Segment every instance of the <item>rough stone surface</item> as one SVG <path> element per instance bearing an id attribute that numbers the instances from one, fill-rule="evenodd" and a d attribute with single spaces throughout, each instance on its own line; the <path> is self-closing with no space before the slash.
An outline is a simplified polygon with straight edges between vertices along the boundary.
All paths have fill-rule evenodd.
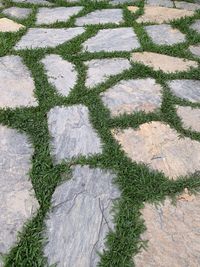
<path id="1" fill-rule="evenodd" d="M 158 83 L 157 85 L 155 80 L 150 78 L 145 79 L 125 80 L 120 82 L 113 87 L 109 89 L 105 92 L 101 93 L 101 97 L 104 104 L 110 111 L 112 116 L 116 116 L 124 114 L 124 113 L 129 114 L 133 113 L 135 111 L 142 111 L 149 112 L 153 111 L 161 106 L 162 98 L 161 87 Z"/>
<path id="2" fill-rule="evenodd" d="M 82 167 L 78 165 L 73 168 L 72 179 L 62 184 L 58 187 L 53 195 L 52 202 L 53 207 L 46 221 L 47 228 L 46 233 L 49 242 L 45 247 L 44 252 L 48 259 L 49 265 L 56 263 L 58 267 L 65 267 L 72 266 L 87 267 L 89 266 L 96 267 L 98 263 L 99 259 L 97 252 L 102 252 L 106 249 L 105 244 L 105 240 L 106 236 L 110 230 L 114 231 L 113 216 L 111 212 L 114 200 L 120 197 L 119 190 L 112 183 L 113 178 L 116 176 L 108 171 L 106 172 L 98 168 L 92 169 L 87 166 Z"/>
<path id="3" fill-rule="evenodd" d="M 74 7 L 64 7 L 46 8 L 40 8 L 37 15 L 36 19 L 36 23 L 37 25 L 46 24 L 51 24 L 57 22 L 65 22 L 69 20 L 70 18 L 71 17 L 78 14 L 83 8 L 84 7 L 76 6 Z"/>
<path id="4" fill-rule="evenodd" d="M 12 0 L 12 2 L 19 3 L 25 3 L 34 4 L 39 5 L 37 4 L 48 6 L 54 5 L 53 4 L 45 0 Z"/>
<path id="5" fill-rule="evenodd" d="M 37 201 L 35 198 L 31 183 L 27 174 L 31 166 L 31 158 L 33 154 L 33 150 L 27 139 L 26 135 L 19 133 L 15 130 L 8 128 L 5 126 L 0 125 L 0 186 L 1 190 L 0 199 L 0 224 L 1 228 L 0 235 L 0 255 L 8 252 L 11 246 L 13 246 L 17 241 L 17 233 L 22 230 L 25 222 L 30 219 L 39 206 Z"/>
<path id="6" fill-rule="evenodd" d="M 97 52 L 104 51 L 108 52 L 117 51 L 131 51 L 132 49 L 136 49 L 140 47 L 140 45 L 137 37 L 135 33 L 132 28 L 128 28 L 122 27 L 124 28 L 108 29 L 104 29 L 99 31 L 96 36 L 93 37 L 84 42 L 83 45 L 84 50 L 91 52 Z"/>
<path id="7" fill-rule="evenodd" d="M 49 130 L 52 137 L 51 145 L 52 149 L 51 153 L 54 157 L 56 163 L 60 163 L 64 160 L 69 160 L 74 157 L 83 156 L 87 156 L 103 152 L 102 151 L 101 144 L 99 137 L 92 127 L 91 123 L 89 121 L 89 113 L 88 108 L 82 105 L 73 105 L 75 106 L 63 107 L 53 107 L 48 114 L 48 120 Z"/>
<path id="8" fill-rule="evenodd" d="M 142 163 L 147 164 L 147 166 L 154 170 L 161 171 L 167 176 L 173 179 L 176 179 L 180 176 L 184 176 L 195 172 L 200 170 L 200 143 L 185 137 L 186 138 L 180 138 L 179 133 L 174 130 L 170 128 L 170 126 L 160 122 L 152 121 L 154 122 L 142 124 L 139 128 L 135 130 L 131 128 L 123 130 L 113 130 L 113 134 L 117 141 L 121 144 L 122 148 L 132 160 L 138 163 Z"/>
<path id="9" fill-rule="evenodd" d="M 193 130 L 194 131 L 200 132 L 200 109 L 198 108 L 192 108 L 189 106 L 177 106 L 177 115 L 181 118 L 183 125 L 184 128 Z"/>
<path id="10" fill-rule="evenodd" d="M 174 2 L 176 7 L 177 8 L 184 9 L 188 10 L 195 11 L 200 9 L 200 5 L 199 4 L 189 3 L 180 1 L 176 1 Z"/>
<path id="11" fill-rule="evenodd" d="M 51 84 L 56 87 L 57 92 L 63 96 L 68 96 L 71 90 L 75 86 L 77 78 L 77 73 L 75 70 L 75 66 L 71 63 L 66 60 L 64 60 L 58 55 L 47 55 L 42 61 L 42 62 L 47 73 L 48 80 L 50 84 Z"/>
<path id="12" fill-rule="evenodd" d="M 186 10 L 171 8 L 155 6 L 145 6 L 144 10 L 144 14 L 140 17 L 137 20 L 138 23 L 145 23 L 149 22 L 152 23 L 156 23 L 161 24 L 165 22 L 170 22 L 168 21 L 179 19 L 188 16 L 192 16 L 194 15 L 194 11 L 190 11 Z"/>
<path id="13" fill-rule="evenodd" d="M 110 59 L 95 59 L 90 61 L 84 62 L 88 69 L 87 71 L 86 86 L 88 87 L 92 87 L 96 86 L 101 83 L 105 82 L 111 75 L 115 75 L 119 74 L 128 69 L 131 68 L 131 65 L 127 59 L 119 58 L 114 58 Z"/>
<path id="14" fill-rule="evenodd" d="M 200 19 L 198 20 L 196 20 L 196 22 L 192 24 L 190 28 L 198 32 L 199 34 L 200 32 Z"/>
<path id="15" fill-rule="evenodd" d="M 130 12 L 134 13 L 138 11 L 139 9 L 139 7 L 135 6 L 128 6 L 127 8 Z"/>
<path id="16" fill-rule="evenodd" d="M 3 11 L 2 13 L 6 15 L 11 17 L 20 19 L 24 19 L 28 17 L 32 11 L 30 8 L 23 8 L 15 7 L 12 7 L 8 8 L 4 10 Z"/>
<path id="17" fill-rule="evenodd" d="M 183 34 L 177 29 L 172 28 L 172 26 L 165 24 L 161 24 L 163 25 L 156 25 L 146 26 L 145 29 L 152 40 L 155 43 L 159 45 L 172 45 L 183 42 L 186 40 L 185 37 L 185 35 Z"/>
<path id="18" fill-rule="evenodd" d="M 134 62 L 144 64 L 144 65 L 152 68 L 156 71 L 160 70 L 166 73 L 172 73 L 179 72 L 188 71 L 192 68 L 196 68 L 198 67 L 198 63 L 194 61 L 184 59 L 184 58 L 171 57 L 171 56 L 156 53 L 148 52 L 136 52 L 138 53 L 133 53 L 131 59 Z"/>
<path id="19" fill-rule="evenodd" d="M 108 2 L 110 3 L 110 4 L 114 6 L 117 5 L 121 4 L 130 3 L 132 4 L 138 1 L 136 0 L 112 0 Z"/>
<path id="20" fill-rule="evenodd" d="M 31 74 L 27 67 L 23 63 L 20 57 L 11 55 L 11 56 L 0 57 L 0 96 L 1 94 L 0 101 L 0 108 L 6 107 L 13 108 L 24 106 L 36 106 L 38 105 L 33 92 L 35 88 L 33 79 L 31 78 Z"/>
<path id="21" fill-rule="evenodd" d="M 0 32 L 16 32 L 20 30 L 21 29 L 26 28 L 21 24 L 17 23 L 9 19 L 5 18 L 0 18 Z"/>
<path id="22" fill-rule="evenodd" d="M 190 46 L 189 49 L 192 54 L 198 57 L 200 57 L 200 45 L 196 45 L 198 46 Z"/>
<path id="23" fill-rule="evenodd" d="M 182 98 L 191 102 L 196 103 L 200 101 L 200 81 L 198 80 L 188 80 L 186 79 L 180 80 L 176 79 L 178 80 L 169 81 L 168 84 L 172 92 L 178 97 Z"/>
<path id="24" fill-rule="evenodd" d="M 81 26 L 77 28 L 66 28 L 68 29 L 60 28 L 56 28 L 52 29 L 46 28 L 30 28 L 28 31 L 15 46 L 15 50 L 26 49 L 42 48 L 49 47 L 53 48 L 68 41 L 81 34 L 85 31 L 84 30 Z"/>
<path id="25" fill-rule="evenodd" d="M 174 7 L 173 2 L 174 1 L 168 0 L 146 0 L 146 4 L 150 6 L 154 6 L 169 7 Z"/>
<path id="26" fill-rule="evenodd" d="M 169 198 L 166 199 L 163 204 L 155 205 L 147 203 L 142 211 L 142 215 L 144 219 L 147 230 L 141 237 L 142 240 L 150 240 L 147 244 L 147 250 L 142 250 L 134 259 L 136 267 L 145 267 L 143 266 L 153 267 L 157 266 L 162 267 L 169 267 L 174 266 L 181 267 L 185 266 L 195 267 L 200 265 L 200 261 L 199 257 L 200 253 L 200 232 L 199 234 L 200 217 L 199 213 L 200 207 L 200 198 L 198 194 L 197 196 L 185 194 L 177 199 L 176 205 L 172 204 Z"/>

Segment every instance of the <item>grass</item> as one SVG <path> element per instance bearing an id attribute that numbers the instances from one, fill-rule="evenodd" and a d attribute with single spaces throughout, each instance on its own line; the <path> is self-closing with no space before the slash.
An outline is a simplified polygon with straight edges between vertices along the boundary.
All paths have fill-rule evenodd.
<path id="1" fill-rule="evenodd" d="M 182 136 L 187 136 L 194 140 L 200 141 L 200 133 L 183 129 L 182 124 L 176 113 L 175 105 L 182 105 L 200 107 L 200 104 L 194 104 L 173 96 L 167 85 L 167 81 L 173 79 L 200 79 L 200 69 L 174 74 L 165 74 L 161 71 L 155 71 L 140 64 L 133 64 L 131 69 L 112 77 L 103 84 L 91 90 L 85 88 L 86 68 L 83 62 L 94 58 L 117 57 L 130 58 L 130 53 L 124 52 L 103 53 L 81 53 L 81 44 L 90 37 L 95 35 L 99 29 L 124 26 L 134 28 L 142 47 L 134 51 L 149 51 L 199 61 L 188 51 L 188 46 L 200 43 L 200 35 L 188 28 L 196 19 L 200 19 L 200 12 L 196 12 L 193 17 L 172 22 L 171 25 L 179 29 L 185 34 L 187 39 L 185 43 L 172 46 L 158 46 L 153 43 L 144 31 L 144 25 L 138 24 L 135 20 L 143 11 L 144 1 L 138 1 L 139 11 L 134 15 L 126 9 L 126 5 L 119 5 L 124 11 L 124 24 L 116 26 L 111 24 L 91 26 L 86 27 L 85 33 L 62 45 L 55 48 L 16 51 L 12 48 L 25 33 L 29 27 L 35 27 L 35 17 L 39 6 L 28 4 L 15 4 L 15 6 L 32 8 L 33 12 L 29 18 L 24 20 L 15 20 L 28 27 L 16 33 L 0 33 L 0 56 L 11 55 L 20 55 L 32 73 L 35 83 L 35 94 L 40 106 L 33 108 L 0 109 L 0 123 L 16 129 L 27 134 L 35 152 L 32 159 L 32 168 L 29 173 L 40 207 L 36 216 L 24 226 L 24 230 L 20 234 L 18 243 L 5 258 L 5 267 L 36 267 L 45 266 L 46 262 L 42 250 L 44 241 L 42 235 L 45 217 L 49 209 L 52 195 L 56 187 L 62 180 L 62 174 L 65 173 L 66 179 L 70 179 L 70 166 L 76 164 L 88 164 L 92 167 L 98 167 L 114 171 L 117 175 L 116 183 L 121 191 L 120 201 L 116 203 L 115 212 L 116 232 L 108 234 L 107 243 L 108 248 L 102 256 L 99 266 L 104 267 L 128 267 L 133 266 L 132 258 L 144 244 L 140 240 L 139 236 L 146 228 L 140 215 L 140 211 L 146 201 L 153 203 L 164 200 L 166 196 L 172 197 L 181 192 L 186 186 L 189 190 L 198 191 L 200 184 L 199 174 L 194 174 L 187 178 L 181 178 L 175 181 L 170 180 L 161 173 L 151 171 L 145 165 L 133 163 L 120 148 L 119 144 L 114 140 L 111 134 L 111 129 L 132 127 L 136 128 L 143 123 L 154 120 L 166 122 Z M 50 109 L 58 105 L 68 106 L 81 103 L 89 108 L 91 122 L 101 139 L 103 146 L 103 154 L 88 158 L 81 157 L 67 164 L 63 163 L 54 167 L 50 153 L 49 144 L 50 137 L 48 131 L 47 114 Z M 109 112 L 103 105 L 99 94 L 123 79 L 133 79 L 151 77 L 163 86 L 163 102 L 160 110 L 152 113 L 147 114 L 140 112 L 129 115 L 123 115 L 117 118 L 112 119 Z M 59 54 L 65 59 L 75 64 L 78 72 L 78 82 L 68 97 L 62 97 L 56 94 L 55 90 L 48 82 L 42 65 L 40 61 L 45 55 L 50 53 Z M 65 23 L 56 23 L 50 26 L 43 27 L 74 27 L 75 18 L 101 8 L 112 8 L 112 6 L 105 2 L 80 1 L 80 3 L 72 4 L 59 0 L 53 2 L 59 6 L 82 5 L 85 9 Z M 6 1 L 6 7 L 13 6 L 12 2 Z"/>

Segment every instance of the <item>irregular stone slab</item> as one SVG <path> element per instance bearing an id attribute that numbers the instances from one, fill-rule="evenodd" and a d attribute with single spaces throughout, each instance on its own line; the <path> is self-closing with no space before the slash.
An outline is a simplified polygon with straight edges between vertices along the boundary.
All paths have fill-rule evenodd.
<path id="1" fill-rule="evenodd" d="M 142 163 L 147 164 L 147 166 L 154 170 L 161 171 L 167 176 L 172 179 L 176 179 L 180 176 L 185 176 L 193 173 L 200 170 L 200 143 L 189 138 L 180 138 L 179 133 L 174 130 L 170 128 L 170 126 L 158 121 L 154 121 L 150 123 L 146 123 L 142 124 L 139 128 L 135 130 L 131 128 L 126 129 L 121 131 L 122 130 L 112 131 L 115 138 L 120 144 L 127 155 L 134 161 L 138 163 Z"/>
<path id="2" fill-rule="evenodd" d="M 36 20 L 36 24 L 38 25 L 45 24 L 51 24 L 57 22 L 64 22 L 68 21 L 71 17 L 78 14 L 83 8 L 84 7 L 77 6 L 75 7 L 65 7 L 47 8 L 40 8 L 37 14 Z"/>
<path id="3" fill-rule="evenodd" d="M 33 147 L 29 144 L 27 136 L 16 131 L 17 130 L 10 129 L 5 126 L 0 125 L 0 196 L 0 210 L 1 214 L 0 219 L 0 224 L 1 228 L 0 235 L 0 255 L 8 253 L 10 248 L 17 242 L 17 235 L 22 229 L 27 220 L 30 219 L 39 207 L 39 204 L 34 196 L 34 192 L 31 183 L 27 174 L 31 167 L 31 158 L 33 154 Z M 0 260 L 0 266 L 1 264 L 1 258 Z"/>
<path id="4" fill-rule="evenodd" d="M 148 240 L 147 246 L 147 250 L 142 250 L 134 259 L 136 267 L 141 267 L 146 266 L 151 267 L 160 266 L 158 267 L 185 266 L 190 266 L 192 267 L 199 266 L 200 244 L 199 232 L 200 218 L 199 212 L 200 206 L 200 198 L 198 194 L 197 196 L 185 194 L 182 197 L 178 198 L 176 205 L 172 204 L 169 198 L 166 199 L 163 204 L 155 205 L 147 203 L 142 211 L 142 215 L 145 221 L 145 224 L 147 228 L 146 232 L 141 236 L 142 240 Z"/>
<path id="5" fill-rule="evenodd" d="M 44 5 L 49 6 L 53 5 L 53 4 L 45 0 L 12 0 L 12 2 L 19 3 L 26 3 L 40 5 Z"/>
<path id="6" fill-rule="evenodd" d="M 84 62 L 88 69 L 87 71 L 86 86 L 88 87 L 92 87 L 96 86 L 101 83 L 102 83 L 109 79 L 109 76 L 115 75 L 119 74 L 128 69 L 132 67 L 131 66 L 130 62 L 126 59 L 120 58 L 113 58 L 111 59 L 95 59 L 90 61 Z"/>
<path id="7" fill-rule="evenodd" d="M 186 17 L 187 16 L 192 16 L 194 15 L 194 11 L 183 10 L 179 9 L 163 7 L 155 6 L 145 6 L 144 10 L 144 14 L 140 17 L 137 20 L 138 23 L 148 23 L 146 22 L 152 23 L 156 23 L 161 24 L 165 22 L 168 22 L 172 20 L 175 20 Z"/>
<path id="8" fill-rule="evenodd" d="M 196 45 L 198 46 L 190 46 L 189 49 L 192 54 L 198 57 L 200 57 L 200 45 Z"/>
<path id="9" fill-rule="evenodd" d="M 109 231 L 114 231 L 113 217 L 111 211 L 114 200 L 120 197 L 119 190 L 112 183 L 112 181 L 116 176 L 108 171 L 104 171 L 98 168 L 92 169 L 87 166 L 82 167 L 78 165 L 73 168 L 72 179 L 60 185 L 55 191 L 52 198 L 52 210 L 46 220 L 46 233 L 49 243 L 45 246 L 44 251 L 45 255 L 48 259 L 49 266 L 56 263 L 58 267 L 73 266 L 87 267 L 89 266 L 96 267 L 100 259 L 99 257 L 98 252 L 102 253 L 106 249 L 105 244 L 105 238 Z"/>
<path id="10" fill-rule="evenodd" d="M 176 1 L 174 2 L 176 7 L 177 8 L 184 9 L 188 10 L 195 11 L 200 9 L 200 5 L 192 3 L 189 3 L 180 1 Z"/>
<path id="11" fill-rule="evenodd" d="M 146 4 L 150 6 L 155 6 L 168 7 L 172 7 L 172 8 L 174 7 L 173 2 L 174 1 L 168 0 L 146 0 Z"/>
<path id="12" fill-rule="evenodd" d="M 52 29 L 46 28 L 30 28 L 28 31 L 15 46 L 15 50 L 25 49 L 44 48 L 49 47 L 53 48 L 68 41 L 81 34 L 85 31 L 82 27 L 77 27 L 79 28 L 70 28 L 66 29 L 62 28 L 56 28 Z"/>
<path id="13" fill-rule="evenodd" d="M 77 19 L 75 24 L 78 26 L 88 25 L 103 24 L 110 23 L 119 24 L 123 22 L 123 16 L 122 9 L 103 9 L 101 10 L 97 10 L 90 13 L 85 16 L 78 18 Z"/>
<path id="14" fill-rule="evenodd" d="M 177 114 L 181 119 L 183 123 L 183 127 L 187 129 L 190 129 L 194 131 L 200 132 L 200 109 L 196 108 L 192 108 L 189 106 L 177 106 Z"/>
<path id="15" fill-rule="evenodd" d="M 134 13 L 138 11 L 139 9 L 139 7 L 133 6 L 128 6 L 127 8 L 130 12 Z"/>
<path id="16" fill-rule="evenodd" d="M 200 19 L 198 20 L 196 20 L 196 22 L 192 24 L 190 28 L 198 32 L 199 34 L 200 32 Z"/>
<path id="17" fill-rule="evenodd" d="M 110 111 L 112 116 L 116 116 L 125 114 L 130 114 L 134 112 L 139 111 L 151 112 L 155 110 L 161 106 L 162 98 L 161 87 L 158 83 L 157 85 L 155 80 L 150 78 L 145 79 L 127 80 L 122 81 L 117 84 L 109 89 L 105 92 L 101 93 L 101 97 L 104 104 Z"/>
<path id="18" fill-rule="evenodd" d="M 21 29 L 25 28 L 26 27 L 21 24 L 15 22 L 9 19 L 5 18 L 0 18 L 0 32 L 16 32 L 20 30 Z"/>
<path id="19" fill-rule="evenodd" d="M 171 91 L 178 97 L 182 98 L 191 102 L 196 103 L 200 101 L 200 81 L 198 80 L 186 80 L 188 79 L 178 80 L 179 79 L 171 81 L 168 82 L 168 86 L 169 86 Z"/>
<path id="20" fill-rule="evenodd" d="M 165 24 L 161 24 L 163 25 L 156 25 L 146 26 L 145 29 L 152 40 L 155 43 L 159 45 L 173 45 L 179 43 L 186 42 L 185 35 L 183 34 L 177 29 L 172 28 L 172 26 Z"/>
<path id="21" fill-rule="evenodd" d="M 56 163 L 61 163 L 63 159 L 68 161 L 74 157 L 83 156 L 88 156 L 103 152 L 102 151 L 101 144 L 99 137 L 92 127 L 91 123 L 89 121 L 89 113 L 88 108 L 82 105 L 73 105 L 75 106 L 63 107 L 53 107 L 48 114 L 48 124 L 50 133 L 52 137 L 51 146 L 52 148 L 51 153 L 54 157 Z"/>
<path id="22" fill-rule="evenodd" d="M 152 68 L 156 71 L 160 70 L 166 73 L 172 73 L 179 72 L 188 71 L 192 68 L 196 68 L 198 67 L 198 63 L 194 61 L 184 59 L 184 58 L 171 57 L 171 56 L 156 53 L 148 52 L 140 52 L 136 53 L 133 53 L 131 59 L 134 62 L 144 64 L 144 65 Z"/>
<path id="23" fill-rule="evenodd" d="M 33 9 L 27 8 L 11 7 L 9 8 L 8 8 L 4 10 L 3 11 L 2 13 L 8 16 L 19 19 L 24 19 L 26 18 L 31 14 L 32 10 Z"/>
<path id="24" fill-rule="evenodd" d="M 82 44 L 85 51 L 94 52 L 107 51 L 105 52 L 122 51 L 131 51 L 132 49 L 136 49 L 140 47 L 140 45 L 137 37 L 135 33 L 132 28 L 128 28 L 122 27 L 124 28 L 108 29 L 104 29 L 99 31 L 96 36 L 92 37 Z"/>
<path id="25" fill-rule="evenodd" d="M 19 56 L 15 56 L 11 55 L 11 56 L 0 57 L 0 96 L 1 94 L 0 101 L 0 107 L 2 108 L 6 107 L 13 108 L 25 106 L 36 106 L 38 105 L 37 101 L 34 96 L 35 85 L 30 72 L 27 67 L 23 64 L 22 60 Z"/>

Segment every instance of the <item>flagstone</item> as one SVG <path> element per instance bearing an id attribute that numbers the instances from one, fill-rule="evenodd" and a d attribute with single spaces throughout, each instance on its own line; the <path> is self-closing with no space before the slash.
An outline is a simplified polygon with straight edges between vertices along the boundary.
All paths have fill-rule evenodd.
<path id="1" fill-rule="evenodd" d="M 172 8 L 174 7 L 173 2 L 174 1 L 168 0 L 146 0 L 145 3 L 150 6 L 157 6 L 168 7 L 172 7 Z"/>
<path id="2" fill-rule="evenodd" d="M 200 45 L 196 45 L 196 46 L 193 45 L 189 47 L 190 52 L 194 55 L 198 57 L 200 57 Z"/>
<path id="3" fill-rule="evenodd" d="M 138 11 L 139 9 L 139 7 L 135 6 L 128 6 L 127 8 L 130 12 L 134 13 Z"/>
<path id="4" fill-rule="evenodd" d="M 199 34 L 200 32 L 200 19 L 198 20 L 196 20 L 196 22 L 192 24 L 190 28 L 198 32 Z"/>
<path id="5" fill-rule="evenodd" d="M 26 3 L 30 4 L 43 5 L 50 6 L 54 4 L 52 3 L 51 3 L 45 0 L 12 0 L 12 2 L 17 3 Z"/>
<path id="6" fill-rule="evenodd" d="M 15 22 L 9 19 L 5 18 L 0 18 L 0 32 L 16 32 L 20 30 L 21 29 L 25 28 L 26 27 L 21 24 Z"/>
<path id="7" fill-rule="evenodd" d="M 200 132 L 200 109 L 198 108 L 193 108 L 189 106 L 177 106 L 177 115 L 181 118 L 183 125 L 184 128 L 186 129 L 190 129 L 194 131 Z"/>
<path id="8" fill-rule="evenodd" d="M 10 8 L 4 9 L 2 13 L 10 17 L 21 19 L 25 19 L 26 18 L 32 13 L 32 9 L 28 8 L 27 8 L 11 7 Z"/>
<path id="9" fill-rule="evenodd" d="M 184 9 L 188 10 L 195 11 L 200 9 L 200 5 L 198 4 L 186 2 L 180 1 L 174 1 L 174 5 L 175 3 L 176 8 Z"/>

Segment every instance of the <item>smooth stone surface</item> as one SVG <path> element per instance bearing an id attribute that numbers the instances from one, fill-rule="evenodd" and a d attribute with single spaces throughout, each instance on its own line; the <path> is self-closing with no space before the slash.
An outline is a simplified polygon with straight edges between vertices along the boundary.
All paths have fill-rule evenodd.
<path id="1" fill-rule="evenodd" d="M 87 107 L 82 105 L 73 105 L 75 106 L 63 107 L 55 107 L 50 110 L 48 114 L 48 124 L 51 137 L 52 135 L 51 146 L 51 153 L 54 157 L 56 163 L 60 163 L 64 160 L 70 160 L 74 157 L 84 156 L 88 156 L 93 155 L 98 153 L 102 153 L 101 143 L 99 138 L 96 132 L 93 128 L 89 120 L 89 112 Z"/>
<path id="2" fill-rule="evenodd" d="M 196 45 L 198 46 L 190 46 L 189 49 L 192 54 L 198 57 L 200 57 L 200 45 Z"/>
<path id="3" fill-rule="evenodd" d="M 11 56 L 0 57 L 0 96 L 1 94 L 0 101 L 0 107 L 2 108 L 6 107 L 13 108 L 25 106 L 37 106 L 38 104 L 36 99 L 34 96 L 35 85 L 30 72 L 27 67 L 23 64 L 22 59 L 18 56 L 11 55 Z"/>
<path id="4" fill-rule="evenodd" d="M 98 254 L 98 252 L 102 253 L 106 249 L 105 244 L 105 238 L 109 231 L 114 231 L 113 216 L 111 209 L 115 200 L 120 197 L 119 190 L 112 183 L 112 181 L 116 176 L 110 172 L 102 170 L 98 168 L 92 169 L 87 166 L 82 167 L 78 165 L 73 168 L 72 179 L 58 186 L 53 195 L 52 200 L 52 209 L 46 220 L 46 225 L 47 229 L 45 234 L 47 237 L 49 242 L 44 249 L 45 256 L 47 256 L 49 265 L 57 263 L 57 267 L 71 267 L 69 266 L 86 267 L 91 266 L 96 267 L 100 259 Z"/>
<path id="5" fill-rule="evenodd" d="M 42 62 L 47 73 L 48 81 L 48 82 L 54 86 L 57 92 L 63 96 L 68 96 L 71 90 L 72 90 L 76 83 L 77 77 L 77 73 L 74 65 L 66 60 L 64 60 L 58 55 L 48 55 L 40 62 Z"/>
<path id="6" fill-rule="evenodd" d="M 127 8 L 130 12 L 134 13 L 138 11 L 139 9 L 139 7 L 133 6 L 128 6 Z"/>
<path id="7" fill-rule="evenodd" d="M 157 6 L 168 7 L 172 7 L 172 8 L 174 7 L 173 2 L 174 1 L 168 0 L 146 0 L 146 4 L 150 6 Z"/>
<path id="8" fill-rule="evenodd" d="M 14 18 L 23 19 L 27 18 L 32 12 L 32 9 L 28 8 L 27 8 L 11 7 L 10 8 L 4 9 L 2 13 L 6 15 Z"/>
<path id="9" fill-rule="evenodd" d="M 85 16 L 81 17 L 76 19 L 76 23 L 74 23 L 78 26 L 88 25 L 103 24 L 110 23 L 119 24 L 123 22 L 123 14 L 122 9 L 104 9 L 100 10 L 97 10 L 90 13 Z"/>
<path id="10" fill-rule="evenodd" d="M 186 137 L 180 138 L 180 134 L 173 129 L 169 125 L 156 121 L 152 121 L 154 122 L 141 124 L 139 128 L 135 130 L 131 128 L 123 130 L 113 130 L 113 135 L 127 155 L 130 158 L 138 163 L 142 163 L 146 164 L 150 168 L 162 172 L 167 176 L 172 179 L 176 179 L 180 176 L 184 176 L 195 173 L 195 171 L 200 171 L 200 143 L 191 139 Z"/>
<path id="11" fill-rule="evenodd" d="M 9 19 L 5 18 L 0 18 L 0 32 L 16 32 L 20 30 L 21 29 L 25 28 L 26 27 L 21 24 L 15 22 Z"/>
<path id="12" fill-rule="evenodd" d="M 159 45 L 173 45 L 179 43 L 186 42 L 185 35 L 183 34 L 177 29 L 172 28 L 172 26 L 165 24 L 161 24 L 163 25 L 156 25 L 146 26 L 145 29 L 152 40 L 155 43 Z"/>
<path id="13" fill-rule="evenodd" d="M 140 23 L 148 23 L 146 22 L 152 23 L 156 23 L 161 24 L 165 22 L 170 22 L 171 20 L 175 20 L 186 17 L 187 16 L 192 16 L 194 15 L 194 11 L 190 11 L 186 10 L 171 8 L 155 6 L 145 6 L 144 10 L 144 14 L 137 19 L 137 22 Z"/>
<path id="14" fill-rule="evenodd" d="M 97 52 L 104 51 L 108 52 L 119 51 L 131 51 L 132 49 L 136 49 L 140 47 L 140 45 L 137 37 L 135 33 L 132 28 L 128 28 L 122 27 L 123 28 L 109 29 L 104 29 L 99 31 L 96 36 L 92 37 L 85 42 L 83 44 L 83 48 L 85 51 L 92 52 Z"/>
<path id="15" fill-rule="evenodd" d="M 126 59 L 120 58 L 115 58 L 109 59 L 94 59 L 90 61 L 84 62 L 88 69 L 87 74 L 85 86 L 90 88 L 99 85 L 99 84 L 104 82 L 109 79 L 110 76 L 119 74 L 126 70 L 127 70 L 132 67 L 131 66 L 130 62 Z"/>
<path id="16" fill-rule="evenodd" d="M 197 21 L 191 25 L 190 28 L 198 32 L 199 34 L 200 32 L 200 18 L 199 20 L 195 20 Z"/>
<path id="17" fill-rule="evenodd" d="M 156 71 L 160 70 L 166 73 L 172 73 L 179 72 L 188 71 L 192 68 L 196 68 L 198 67 L 198 63 L 194 61 L 189 60 L 182 58 L 173 57 L 166 55 L 156 53 L 148 52 L 138 52 L 136 53 L 132 53 L 132 57 L 131 58 L 132 62 L 136 63 L 140 63 L 152 68 Z"/>
<path id="18" fill-rule="evenodd" d="M 142 217 L 144 218 L 147 229 L 141 237 L 142 240 L 148 240 L 147 246 L 147 250 L 143 250 L 134 257 L 135 267 L 142 267 L 146 266 L 151 267 L 169 267 L 173 266 L 180 267 L 195 267 L 200 265 L 200 261 L 199 257 L 200 253 L 200 235 L 199 230 L 200 220 L 200 216 L 199 212 L 200 208 L 200 199 L 199 195 L 196 196 L 187 194 L 183 194 L 183 196 L 179 196 L 175 205 L 172 204 L 170 199 L 168 198 L 161 204 L 157 204 L 155 205 L 147 203 L 142 211 Z"/>
<path id="19" fill-rule="evenodd" d="M 189 3 L 181 1 L 176 1 L 174 2 L 176 7 L 177 8 L 184 9 L 188 10 L 195 11 L 200 9 L 200 5 L 199 4 Z"/>
<path id="20" fill-rule="evenodd" d="M 157 85 L 155 80 L 150 78 L 145 79 L 125 80 L 120 82 L 113 87 L 102 93 L 101 92 L 101 97 L 104 104 L 110 111 L 112 116 L 116 116 L 125 114 L 130 114 L 134 112 L 140 111 L 151 112 L 155 110 L 161 106 L 162 98 L 161 89 L 162 91 L 161 87 L 158 83 Z"/>
<path id="21" fill-rule="evenodd" d="M 200 109 L 198 108 L 193 108 L 189 106 L 177 106 L 177 114 L 181 119 L 183 124 L 183 128 L 190 129 L 194 131 L 200 132 Z"/>
<path id="22" fill-rule="evenodd" d="M 83 8 L 84 7 L 76 6 L 74 7 L 64 7 L 46 8 L 40 8 L 37 14 L 36 19 L 36 23 L 37 25 L 46 24 L 50 24 L 58 22 L 64 22 L 68 21 L 71 17 L 78 14 Z"/>
<path id="23" fill-rule="evenodd" d="M 200 100 L 200 81 L 198 80 L 189 80 L 185 79 L 181 80 L 176 79 L 178 80 L 173 80 L 168 82 L 168 85 L 170 89 L 176 96 L 184 99 L 194 103 L 198 103 Z"/>
<path id="24" fill-rule="evenodd" d="M 45 0 L 12 0 L 12 2 L 17 3 L 26 3 L 40 5 L 50 6 L 53 5 L 53 4 Z"/>
<path id="25" fill-rule="evenodd" d="M 1 227 L 0 236 L 0 255 L 3 254 L 8 253 L 10 248 L 18 241 L 17 235 L 19 231 L 21 231 L 24 225 L 33 215 L 39 207 L 39 204 L 34 196 L 34 192 L 30 181 L 28 175 L 27 175 L 31 167 L 31 160 L 33 153 L 33 149 L 28 140 L 27 135 L 19 133 L 16 130 L 5 127 L 7 126 L 0 125 L 0 191 L 1 189 L 0 198 L 0 229 Z"/>
<path id="26" fill-rule="evenodd" d="M 45 28 L 30 28 L 28 31 L 15 46 L 15 50 L 25 49 L 44 48 L 49 47 L 53 48 L 68 41 L 81 34 L 85 31 L 82 27 L 77 27 L 79 28 L 66 28 L 68 29 L 62 28 L 57 28 L 53 29 Z"/>

